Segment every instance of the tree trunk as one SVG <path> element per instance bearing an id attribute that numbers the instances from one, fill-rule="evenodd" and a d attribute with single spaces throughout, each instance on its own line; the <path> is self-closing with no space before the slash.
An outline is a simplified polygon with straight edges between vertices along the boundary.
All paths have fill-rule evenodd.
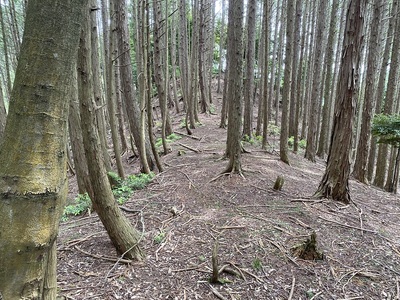
<path id="1" fill-rule="evenodd" d="M 294 21 L 296 8 L 295 7 L 295 1 L 288 1 L 287 14 L 286 39 L 285 59 L 284 80 L 283 88 L 282 107 L 281 127 L 280 142 L 280 158 L 284 163 L 289 164 L 288 149 L 288 135 L 289 117 L 290 97 L 291 93 L 292 79 L 293 45 Z"/>
<path id="2" fill-rule="evenodd" d="M 315 56 L 313 72 L 312 83 L 311 105 L 310 109 L 309 122 L 307 137 L 307 142 L 305 154 L 305 158 L 315 163 L 316 148 L 317 130 L 319 119 L 319 105 L 320 101 L 319 97 L 321 89 L 321 77 L 323 65 L 323 44 L 326 25 L 326 16 L 327 0 L 322 0 L 319 5 L 317 25 L 317 29 L 316 38 L 313 51 Z"/>
<path id="3" fill-rule="evenodd" d="M 66 199 L 67 189 L 66 165 L 67 159 L 66 149 L 68 108 L 73 76 L 73 70 L 79 38 L 80 24 L 82 17 L 82 8 L 86 5 L 86 1 L 78 1 L 56 2 L 48 0 L 32 0 L 29 4 L 26 19 L 26 26 L 17 69 L 8 118 L 0 153 L 0 292 L 2 299 L 55 299 L 57 294 L 56 271 L 56 239 L 58 231 L 58 225 Z"/>
<path id="4" fill-rule="evenodd" d="M 4 98 L 3 94 L 3 90 L 0 83 L 0 145 L 1 143 L 5 127 L 6 122 L 7 112 L 5 106 Z"/>
<path id="5" fill-rule="evenodd" d="M 242 78 L 243 56 L 243 43 L 242 39 L 243 35 L 243 0 L 229 0 L 228 23 L 228 55 L 229 59 L 228 98 L 230 102 L 229 107 L 227 141 L 226 153 L 229 153 L 229 163 L 225 172 L 235 172 L 240 173 L 242 172 L 241 161 L 241 153 L 242 149 L 241 144 L 241 132 L 243 108 L 242 91 L 242 86 L 243 82 Z"/>
<path id="6" fill-rule="evenodd" d="M 346 203 L 350 202 L 349 184 L 349 179 L 351 163 L 352 135 L 353 126 L 355 119 L 357 96 L 356 92 L 361 52 L 364 23 L 364 15 L 366 4 L 366 0 L 351 0 L 347 10 L 347 14 L 341 64 L 339 72 L 338 92 L 336 100 L 335 113 L 333 124 L 333 130 L 331 138 L 331 145 L 328 157 L 326 170 L 315 195 L 319 197 L 331 198 L 334 200 Z"/>
<path id="7" fill-rule="evenodd" d="M 3 47 L 5 62 L 6 73 L 7 81 L 7 95 L 10 97 L 12 89 L 12 83 L 10 65 L 10 58 L 8 48 L 8 40 L 5 27 L 4 16 L 2 5 L 2 1 L 0 1 L 0 23 L 2 30 L 2 35 Z"/>
<path id="8" fill-rule="evenodd" d="M 221 79 L 223 71 L 223 47 L 225 39 L 225 1 L 227 0 L 220 0 L 222 1 L 221 8 L 221 20 L 220 35 L 219 52 L 218 71 L 218 72 L 217 93 L 221 93 Z"/>
<path id="9" fill-rule="evenodd" d="M 393 1 L 393 12 L 396 11 L 397 13 L 393 14 L 395 24 L 392 49 L 390 61 L 390 68 L 388 78 L 388 82 L 383 112 L 386 114 L 390 114 L 394 112 L 394 105 L 396 98 L 396 85 L 391 83 L 397 82 L 400 56 L 400 38 L 398 34 L 397 34 L 400 30 L 400 18 L 398 14 L 399 10 L 398 5 L 398 1 Z M 388 144 L 381 144 L 379 147 L 377 161 L 376 178 L 375 176 L 374 184 L 378 187 L 383 188 L 385 184 L 386 175 L 387 171 L 387 166 Z"/>
<path id="10" fill-rule="evenodd" d="M 262 132 L 262 148 L 266 150 L 267 144 L 268 128 L 271 111 L 272 96 L 270 99 L 268 95 L 272 95 L 272 93 L 273 87 L 268 88 L 268 78 L 269 80 L 268 72 L 269 68 L 268 68 L 270 60 L 269 59 L 269 27 L 270 5 L 269 0 L 265 0 L 264 3 L 263 26 L 264 30 L 264 45 L 265 49 L 264 53 L 263 62 L 264 69 L 262 75 L 263 88 L 262 91 L 262 99 L 260 99 L 260 104 L 259 109 L 262 112 L 259 112 L 259 118 L 262 118 L 263 129 Z M 270 83 L 273 83 L 272 78 Z M 274 72 L 273 68 L 271 72 Z"/>
<path id="11" fill-rule="evenodd" d="M 256 4 L 256 0 L 249 0 L 247 8 L 248 8 L 247 17 L 247 36 L 246 59 L 246 70 L 244 86 L 244 112 L 243 131 L 243 135 L 251 139 L 252 135 L 253 107 L 253 98 L 254 80 L 255 46 L 255 31 Z"/>
<path id="12" fill-rule="evenodd" d="M 289 132 L 288 136 L 292 137 L 298 136 L 298 118 L 296 123 L 296 114 L 297 108 L 300 104 L 299 98 L 296 98 L 297 90 L 296 92 L 297 84 L 297 76 L 301 77 L 301 69 L 299 73 L 299 54 L 301 36 L 300 35 L 301 26 L 302 6 L 302 0 L 296 0 L 295 25 L 294 23 L 293 42 L 293 52 L 292 72 L 291 85 L 292 83 L 290 98 L 289 121 Z"/>
<path id="13" fill-rule="evenodd" d="M 89 195 L 92 191 L 91 183 L 88 177 L 88 169 L 87 162 L 84 150 L 83 142 L 80 116 L 78 99 L 78 93 L 77 86 L 75 83 L 72 87 L 68 121 L 68 129 L 75 168 L 77 182 L 78 186 L 78 190 L 79 194 L 83 194 L 87 192 Z M 74 71 L 74 77 L 76 83 L 77 81 L 77 74 L 75 69 Z"/>
<path id="14" fill-rule="evenodd" d="M 96 107 L 96 121 L 98 125 L 98 130 L 101 142 L 101 146 L 106 167 L 107 171 L 111 171 L 111 159 L 108 150 L 106 128 L 106 117 L 105 119 L 106 111 L 105 102 L 103 98 L 103 92 L 101 86 L 101 75 L 100 71 L 99 50 L 98 34 L 97 21 L 97 0 L 90 0 L 91 5 L 90 16 L 90 22 L 91 28 L 90 32 L 91 46 L 91 57 L 93 77 L 93 90 Z"/>
<path id="15" fill-rule="evenodd" d="M 147 141 L 142 122 L 143 115 L 141 114 L 138 101 L 136 98 L 132 75 L 132 63 L 130 55 L 129 35 L 128 28 L 126 10 L 126 0 L 115 0 L 116 9 L 115 12 L 117 20 L 117 32 L 119 49 L 118 53 L 119 57 L 120 72 L 123 92 L 125 97 L 125 105 L 128 117 L 131 132 L 134 138 L 135 144 L 139 151 L 141 163 L 141 168 L 144 173 L 149 173 L 154 167 L 154 163 L 151 151 Z"/>
<path id="16" fill-rule="evenodd" d="M 166 19 L 168 16 L 162 16 L 161 2 L 157 0 L 153 0 L 153 5 L 154 27 L 153 34 L 154 52 L 153 56 L 154 60 L 154 67 L 153 65 L 155 83 L 157 88 L 162 120 L 162 130 L 166 136 L 172 134 L 172 128 L 167 104 L 168 96 L 167 82 L 169 81 L 165 71 L 168 69 L 168 62 L 166 59 L 166 53 L 168 50 L 167 44 L 163 43 L 162 38 L 168 37 L 168 32 L 166 24 Z M 139 31 L 140 35 L 143 31 Z M 144 48 L 145 45 L 141 44 Z M 145 50 L 143 47 L 143 53 Z"/>
<path id="17" fill-rule="evenodd" d="M 379 71 L 379 76 L 377 88 L 375 95 L 375 112 L 380 113 L 382 108 L 385 90 L 385 86 L 387 74 L 389 63 L 394 26 L 395 17 L 390 17 L 387 31 L 380 43 L 385 43 L 385 47 L 382 60 Z M 369 182 L 372 182 L 374 174 L 377 153 L 376 152 L 377 145 L 376 138 L 371 138 L 370 152 L 368 162 L 368 171 L 367 178 Z M 382 11 L 388 11 L 389 9 L 387 7 Z M 392 10 L 392 15 L 394 16 L 396 12 Z M 383 18 L 389 16 L 387 13 Z M 388 6 L 388 4 L 385 5 Z"/>
<path id="18" fill-rule="evenodd" d="M 91 71 L 91 61 L 89 56 L 90 42 L 88 39 L 89 27 L 89 15 L 87 15 L 87 19 L 83 26 L 81 34 L 80 45 L 78 53 L 78 82 L 79 98 L 81 110 L 81 124 L 83 135 L 83 140 L 87 162 L 89 167 L 89 176 L 93 190 L 93 194 L 89 195 L 104 226 L 114 246 L 119 254 L 131 259 L 142 260 L 143 254 L 138 245 L 140 239 L 140 235 L 132 226 L 129 220 L 123 214 L 120 210 L 117 203 L 114 198 L 107 175 L 102 154 L 99 136 L 96 126 L 96 121 L 93 94 L 93 81 Z M 89 14 L 89 10 L 85 13 Z"/>
<path id="19" fill-rule="evenodd" d="M 374 7 L 373 18 L 370 27 L 369 48 L 367 66 L 367 70 L 364 99 L 364 106 L 362 116 L 362 120 L 361 131 L 358 144 L 356 157 L 353 174 L 356 179 L 364 183 L 368 183 L 367 174 L 367 166 L 371 133 L 371 125 L 373 109 L 375 104 L 376 76 L 377 64 L 379 56 L 379 51 L 381 48 L 379 44 L 379 38 L 381 13 L 381 9 L 383 4 L 383 0 L 374 0 Z"/>
<path id="20" fill-rule="evenodd" d="M 330 114 L 331 100 L 331 94 L 333 89 L 332 74 L 333 76 L 332 70 L 334 55 L 334 49 L 335 39 L 337 27 L 337 18 L 338 12 L 339 0 L 334 0 L 332 4 L 332 8 L 330 22 L 328 38 L 327 45 L 327 53 L 325 54 L 324 71 L 325 75 L 324 83 L 323 96 L 322 100 L 323 102 L 321 127 L 317 153 L 317 157 L 324 158 L 327 153 L 328 149 L 328 138 Z"/>

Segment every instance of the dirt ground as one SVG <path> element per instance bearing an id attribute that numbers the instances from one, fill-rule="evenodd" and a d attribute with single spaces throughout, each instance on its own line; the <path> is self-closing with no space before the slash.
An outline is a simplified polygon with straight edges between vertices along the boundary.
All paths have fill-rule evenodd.
<path id="1" fill-rule="evenodd" d="M 245 144 L 245 148 L 251 152 L 243 155 L 244 176 L 219 176 L 228 164 L 223 158 L 226 140 L 226 129 L 219 129 L 219 115 L 200 116 L 202 124 L 193 132 L 194 138 L 184 136 L 171 144 L 172 152 L 162 157 L 166 171 L 157 175 L 149 186 L 135 193 L 125 206 L 139 212 L 133 213 L 124 212 L 142 233 L 141 246 L 147 255 L 143 262 L 126 262 L 118 256 L 96 214 L 72 218 L 61 224 L 58 245 L 58 279 L 60 299 L 342 299 L 400 299 L 400 203 L 398 197 L 352 180 L 350 185 L 353 204 L 345 205 L 324 199 L 318 200 L 310 198 L 316 190 L 324 170 L 324 162 L 310 163 L 300 154 L 291 154 L 291 166 L 282 163 L 273 148 L 279 149 L 277 142 L 271 138 L 269 152 L 262 151 L 260 145 Z M 305 241 L 316 232 L 318 249 L 323 253 L 323 260 L 305 260 L 294 256 L 293 247 Z M 211 284 L 213 247 L 218 241 L 218 265 L 221 270 L 221 284 Z M 272 188 L 278 175 L 283 175 L 285 180 L 282 191 L 276 191 Z M 125 158 L 127 170 L 138 171 L 138 161 L 129 161 Z M 177 114 L 174 118 L 175 131 L 186 133 L 178 125 L 184 116 Z M 74 191 L 74 179 L 71 178 L 71 191 Z"/>

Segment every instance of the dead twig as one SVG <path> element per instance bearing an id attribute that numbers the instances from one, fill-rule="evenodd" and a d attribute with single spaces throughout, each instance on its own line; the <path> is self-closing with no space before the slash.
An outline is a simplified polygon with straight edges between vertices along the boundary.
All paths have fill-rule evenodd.
<path id="1" fill-rule="evenodd" d="M 300 267 L 298 263 L 289 255 L 286 252 L 282 247 L 283 246 L 281 246 L 272 240 L 269 239 L 265 239 L 269 242 L 279 250 L 280 250 L 282 254 L 286 257 L 294 264 L 298 267 Z"/>
<path id="2" fill-rule="evenodd" d="M 235 229 L 246 229 L 246 226 L 241 226 L 237 225 L 239 226 L 225 226 L 217 227 L 218 230 Z"/>
<path id="3" fill-rule="evenodd" d="M 186 177 L 191 185 L 192 186 L 195 188 L 196 188 L 195 184 L 193 182 L 190 178 L 185 172 L 181 171 L 178 172 L 180 172 Z M 189 190 L 191 188 L 189 185 Z"/>
<path id="4" fill-rule="evenodd" d="M 295 278 L 293 275 L 291 290 L 289 295 L 288 300 L 291 300 L 293 296 L 295 284 Z"/>
<path id="5" fill-rule="evenodd" d="M 210 288 L 212 292 L 215 296 L 221 300 L 229 300 L 225 297 L 214 288 L 213 286 L 209 285 Z"/>
<path id="6" fill-rule="evenodd" d="M 317 293 L 313 296 L 311 296 L 313 297 L 309 299 L 312 300 L 317 299 L 315 298 L 323 293 L 321 291 Z"/>
<path id="7" fill-rule="evenodd" d="M 205 264 L 207 263 L 205 262 L 203 263 L 202 263 L 198 265 L 191 267 L 180 269 L 172 270 L 170 271 L 174 273 L 185 272 L 199 269 Z"/>
<path id="8" fill-rule="evenodd" d="M 312 227 L 310 225 L 306 224 L 303 222 L 293 217 L 289 216 L 289 220 L 290 219 L 299 225 L 307 229 L 312 229 Z"/>

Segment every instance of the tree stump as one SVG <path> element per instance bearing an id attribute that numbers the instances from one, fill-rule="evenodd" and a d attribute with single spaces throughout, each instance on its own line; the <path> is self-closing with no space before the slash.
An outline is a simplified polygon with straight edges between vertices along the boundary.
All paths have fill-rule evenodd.
<path id="1" fill-rule="evenodd" d="M 284 179 L 283 175 L 279 175 L 277 178 L 273 187 L 274 190 L 281 191 L 284 183 Z"/>
<path id="2" fill-rule="evenodd" d="M 319 251 L 318 251 L 317 247 L 316 234 L 314 231 L 306 241 L 299 245 L 294 246 L 292 249 L 292 253 L 293 255 L 305 260 L 323 260 L 323 253 Z"/>

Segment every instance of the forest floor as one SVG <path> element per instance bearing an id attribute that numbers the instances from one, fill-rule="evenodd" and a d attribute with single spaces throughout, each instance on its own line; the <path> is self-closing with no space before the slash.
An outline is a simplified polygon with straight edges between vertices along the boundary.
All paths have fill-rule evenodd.
<path id="1" fill-rule="evenodd" d="M 156 176 L 146 188 L 136 192 L 124 206 L 139 212 L 135 213 L 123 212 L 142 233 L 141 247 L 146 253 L 145 261 L 128 263 L 121 261 L 96 214 L 74 217 L 61 224 L 58 242 L 58 279 L 60 299 L 317 299 L 400 299 L 400 202 L 397 196 L 351 180 L 350 185 L 353 203 L 346 205 L 325 199 L 312 199 L 326 166 L 322 160 L 314 163 L 304 159 L 302 153 L 290 155 L 291 165 L 282 164 L 275 149 L 279 149 L 278 142 L 270 137 L 270 151 L 263 151 L 259 144 L 243 144 L 251 153 L 243 154 L 244 177 L 234 175 L 218 177 L 228 164 L 223 158 L 226 142 L 226 130 L 219 128 L 219 115 L 200 115 L 202 124 L 193 132 L 193 138 L 185 136 L 170 144 L 172 151 L 161 158 L 167 169 Z M 315 231 L 318 249 L 323 253 L 323 260 L 307 260 L 297 257 L 292 249 L 307 240 Z M 211 284 L 212 266 L 212 253 L 218 240 L 218 255 L 221 284 Z M 282 191 L 274 191 L 273 186 L 278 175 L 284 176 L 285 181 Z M 184 115 L 174 115 L 175 131 L 186 133 L 178 126 Z M 130 162 L 125 158 L 127 170 L 138 171 L 138 162 Z M 76 191 L 73 177 L 70 191 Z"/>

